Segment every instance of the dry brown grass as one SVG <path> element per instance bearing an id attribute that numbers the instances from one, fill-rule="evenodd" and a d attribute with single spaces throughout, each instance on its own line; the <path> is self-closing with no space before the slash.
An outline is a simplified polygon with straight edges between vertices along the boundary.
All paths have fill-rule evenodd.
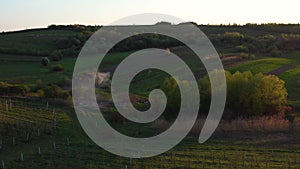
<path id="1" fill-rule="evenodd" d="M 292 123 L 291 123 L 286 119 L 282 117 L 278 116 L 265 116 L 256 118 L 248 119 L 237 119 L 230 122 L 222 122 L 218 128 L 219 131 L 239 131 L 258 132 L 281 132 L 290 130 L 292 127 Z"/>
<path id="2" fill-rule="evenodd" d="M 241 118 L 230 121 L 222 121 L 215 132 L 215 134 L 218 134 L 228 132 L 245 132 L 250 133 L 248 132 L 259 133 L 271 133 L 280 132 L 299 131 L 300 129 L 300 121 L 296 121 L 293 123 L 291 123 L 286 119 L 280 116 L 262 116 L 264 117 L 260 117 L 248 119 L 243 119 Z M 194 126 L 190 132 L 190 135 L 196 136 L 199 135 L 205 121 L 205 119 L 199 119 L 195 122 Z M 156 130 L 161 131 L 166 130 L 171 124 L 171 123 L 165 120 L 161 119 L 156 121 L 153 125 L 153 126 Z"/>

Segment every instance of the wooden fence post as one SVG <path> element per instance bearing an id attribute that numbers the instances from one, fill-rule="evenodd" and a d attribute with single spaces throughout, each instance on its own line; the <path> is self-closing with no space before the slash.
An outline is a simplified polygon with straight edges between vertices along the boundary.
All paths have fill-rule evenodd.
<path id="1" fill-rule="evenodd" d="M 70 144 L 69 137 L 67 137 L 67 144 L 69 147 Z"/>
<path id="2" fill-rule="evenodd" d="M 12 109 L 12 101 L 10 97 L 9 108 L 11 111 Z"/>
<path id="3" fill-rule="evenodd" d="M 40 129 L 38 127 L 37 131 L 37 135 L 39 138 L 40 134 Z"/>
<path id="4" fill-rule="evenodd" d="M 16 143 L 14 135 L 12 141 L 13 145 L 14 147 Z"/>
<path id="5" fill-rule="evenodd" d="M 7 100 L 5 101 L 6 111 L 8 111 L 8 104 Z"/>
<path id="6" fill-rule="evenodd" d="M 22 152 L 21 153 L 20 157 L 21 161 L 24 161 L 24 156 Z"/>
<path id="7" fill-rule="evenodd" d="M 41 155 L 41 149 L 42 148 L 38 147 L 38 154 Z"/>
<path id="8" fill-rule="evenodd" d="M 28 143 L 29 141 L 29 133 L 27 133 L 26 140 Z"/>
<path id="9" fill-rule="evenodd" d="M 54 129 L 56 129 L 57 125 L 56 117 L 55 116 L 53 121 Z"/>

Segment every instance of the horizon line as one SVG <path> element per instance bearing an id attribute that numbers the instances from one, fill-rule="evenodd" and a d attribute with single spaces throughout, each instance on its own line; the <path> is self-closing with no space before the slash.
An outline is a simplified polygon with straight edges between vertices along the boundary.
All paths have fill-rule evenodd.
<path id="1" fill-rule="evenodd" d="M 198 26 L 243 26 L 254 25 L 258 26 L 271 25 L 284 25 L 288 26 L 289 25 L 300 26 L 300 23 L 291 23 L 273 22 L 255 23 L 250 22 L 248 23 L 240 24 L 242 23 L 216 23 L 210 24 L 212 23 L 202 24 L 204 23 L 198 24 L 197 22 L 191 21 L 184 22 L 180 23 L 177 24 L 165 21 L 161 21 L 153 24 L 145 24 L 148 25 L 153 25 L 161 23 L 168 23 L 173 25 L 177 25 L 187 23 L 193 23 L 197 25 Z M 104 24 L 100 25 L 96 24 L 82 24 L 78 23 L 66 24 L 61 24 L 57 23 L 59 24 L 50 24 L 47 26 L 37 26 L 22 28 L 10 29 L 4 30 L 0 30 L 0 33 L 4 33 L 17 32 L 27 31 L 41 29 L 47 29 L 51 26 L 83 26 L 87 27 L 89 26 L 94 27 L 113 26 L 139 26 L 134 24 L 120 25 L 108 25 Z"/>

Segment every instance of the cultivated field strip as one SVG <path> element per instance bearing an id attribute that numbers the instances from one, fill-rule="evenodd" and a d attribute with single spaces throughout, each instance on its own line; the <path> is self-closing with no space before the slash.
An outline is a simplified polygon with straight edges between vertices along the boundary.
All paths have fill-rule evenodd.
<path id="1" fill-rule="evenodd" d="M 106 169 L 117 168 L 137 169 L 141 168 L 150 169 L 154 168 L 161 169 L 211 169 L 215 168 L 230 169 L 246 168 L 244 169 L 296 169 L 300 168 L 300 150 L 296 149 L 274 148 L 261 147 L 233 141 L 232 143 L 222 140 L 215 140 L 209 141 L 203 144 L 198 144 L 196 138 L 191 137 L 187 138 L 181 143 L 171 150 L 158 156 L 144 159 L 134 159 L 124 158 L 113 155 L 87 140 L 83 133 L 75 128 L 75 122 L 66 123 L 64 116 L 69 112 L 58 109 L 53 113 L 54 108 L 45 102 L 40 101 L 40 105 L 36 100 L 34 104 L 30 100 L 12 99 L 12 107 L 6 110 L 6 99 L 9 104 L 11 98 L 1 98 L 0 118 L 6 121 L 1 120 L 1 132 L 5 134 L 1 134 L 0 168 L 24 168 L 37 169 L 43 166 L 44 169 L 62 168 L 67 169 L 75 168 L 90 169 L 102 168 Z M 53 119 L 56 115 L 58 123 L 57 130 L 53 123 Z M 11 151 L 10 156 L 6 157 L 3 153 Z M 1 162 L 5 163 L 3 167 Z"/>
<path id="2" fill-rule="evenodd" d="M 39 107 L 37 104 L 33 109 L 30 102 L 25 102 L 15 98 L 5 98 L 0 98 L 0 118 L 1 116 L 0 126 L 1 130 L 0 131 L 1 149 L 7 149 L 18 144 L 22 144 L 24 142 L 28 142 L 35 137 L 40 137 L 43 133 L 51 134 L 57 127 L 57 116 L 54 108 L 50 108 L 49 104 L 45 105 L 40 104 Z"/>

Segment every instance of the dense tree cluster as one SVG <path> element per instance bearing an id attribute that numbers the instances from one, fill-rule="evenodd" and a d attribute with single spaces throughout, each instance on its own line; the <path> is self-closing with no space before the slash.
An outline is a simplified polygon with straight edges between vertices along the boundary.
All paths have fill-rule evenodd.
<path id="1" fill-rule="evenodd" d="M 286 105 L 288 92 L 285 87 L 285 82 L 274 75 L 253 74 L 249 71 L 243 73 L 239 72 L 232 74 L 230 72 L 226 72 L 227 86 L 227 97 L 226 108 L 227 118 L 245 117 L 246 118 L 255 116 L 272 115 L 278 114 L 282 112 Z M 166 118 L 172 118 L 176 117 L 176 113 L 180 108 L 180 92 L 176 82 L 173 78 L 167 78 L 162 85 L 162 89 L 166 94 L 168 98 L 168 104 L 166 108 Z M 199 84 L 201 100 L 200 113 L 207 112 L 209 108 L 211 100 L 211 90 L 209 78 L 207 76 L 199 80 Z M 185 82 L 186 86 L 189 82 Z"/>
<path id="2" fill-rule="evenodd" d="M 266 115 L 272 115 L 280 113 L 283 108 L 285 107 L 287 100 L 288 93 L 285 87 L 285 82 L 276 76 L 274 75 L 253 74 L 249 71 L 243 73 L 239 72 L 232 74 L 230 72 L 226 72 L 227 88 L 227 98 L 226 107 L 233 114 L 229 115 L 233 118 L 236 117 L 246 117 Z M 201 103 L 204 107 L 210 104 L 210 85 L 208 77 L 205 77 L 199 81 L 201 95 L 203 99 Z"/>

